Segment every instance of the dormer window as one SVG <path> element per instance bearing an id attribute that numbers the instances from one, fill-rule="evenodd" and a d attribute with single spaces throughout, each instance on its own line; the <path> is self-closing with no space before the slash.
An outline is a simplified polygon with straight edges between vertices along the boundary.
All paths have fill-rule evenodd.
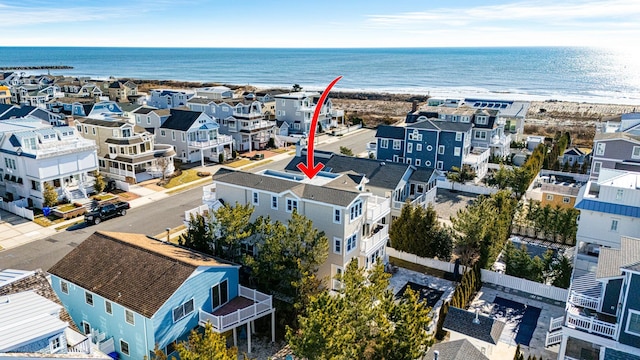
<path id="1" fill-rule="evenodd" d="M 129 128 L 126 128 L 122 129 L 122 137 L 131 137 L 131 129 Z"/>
<path id="2" fill-rule="evenodd" d="M 28 149 L 36 150 L 37 148 L 37 142 L 35 137 L 31 138 L 29 138 L 23 139 L 23 147 L 27 148 Z"/>

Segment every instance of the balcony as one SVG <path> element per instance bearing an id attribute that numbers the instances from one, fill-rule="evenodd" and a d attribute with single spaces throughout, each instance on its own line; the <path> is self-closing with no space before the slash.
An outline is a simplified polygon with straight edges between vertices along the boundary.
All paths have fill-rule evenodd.
<path id="1" fill-rule="evenodd" d="M 390 199 L 377 196 L 370 196 L 367 201 L 366 210 L 366 222 L 371 223 L 378 222 L 382 218 L 388 215 L 390 211 Z"/>
<path id="2" fill-rule="evenodd" d="M 426 206 L 427 200 L 427 194 L 421 194 L 409 203 L 413 206 L 422 206 L 422 207 Z M 394 200 L 392 204 L 394 210 L 395 209 L 402 209 L 402 208 L 405 203 L 404 201 L 398 201 Z"/>
<path id="3" fill-rule="evenodd" d="M 609 316 L 599 313 L 592 312 L 572 305 L 569 305 L 566 316 L 566 326 L 572 328 L 598 335 L 614 339 L 618 329 L 618 323 L 607 321 L 604 320 L 615 320 L 615 317 Z"/>
<path id="4" fill-rule="evenodd" d="M 54 157 L 68 154 L 97 149 L 95 142 L 90 140 L 79 140 L 81 141 L 50 142 L 52 143 L 38 144 L 37 150 L 23 149 L 24 152 L 34 154 L 40 159 Z"/>
<path id="5" fill-rule="evenodd" d="M 215 202 L 217 200 L 216 193 L 216 184 L 214 183 L 209 185 L 203 186 L 203 195 L 202 200 L 204 204 L 207 204 L 211 202 Z"/>
<path id="6" fill-rule="evenodd" d="M 205 149 L 214 147 L 221 146 L 231 145 L 233 142 L 233 138 L 228 135 L 218 135 L 216 139 L 210 140 L 207 139 L 205 140 L 189 141 L 187 146 L 201 149 Z"/>
<path id="7" fill-rule="evenodd" d="M 260 121 L 256 124 L 253 124 L 245 126 L 240 126 L 239 129 L 242 132 L 248 132 L 265 130 L 269 130 L 275 126 L 277 124 L 273 121 Z"/>
<path id="8" fill-rule="evenodd" d="M 385 245 L 388 239 L 388 235 L 389 225 L 379 225 L 372 231 L 372 235 L 367 238 L 364 238 L 361 242 L 361 256 L 367 256 L 380 247 Z"/>
<path id="9" fill-rule="evenodd" d="M 239 296 L 233 299 L 226 304 L 211 313 L 199 309 L 199 324 L 203 325 L 210 322 L 217 333 L 222 333 L 247 323 L 258 318 L 271 313 L 274 311 L 272 304 L 272 297 L 258 291 L 238 285 L 238 292 Z"/>

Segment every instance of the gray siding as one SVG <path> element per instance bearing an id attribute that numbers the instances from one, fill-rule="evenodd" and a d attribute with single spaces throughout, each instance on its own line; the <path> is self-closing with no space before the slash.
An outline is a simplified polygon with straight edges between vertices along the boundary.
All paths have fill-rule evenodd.
<path id="1" fill-rule="evenodd" d="M 622 321 L 620 323 L 621 328 L 619 338 L 620 343 L 635 347 L 640 348 L 640 336 L 636 336 L 625 332 L 627 322 L 629 315 L 629 309 L 640 311 L 640 275 L 636 274 L 631 274 L 631 279 L 629 283 L 629 289 L 627 297 L 626 296 Z"/>

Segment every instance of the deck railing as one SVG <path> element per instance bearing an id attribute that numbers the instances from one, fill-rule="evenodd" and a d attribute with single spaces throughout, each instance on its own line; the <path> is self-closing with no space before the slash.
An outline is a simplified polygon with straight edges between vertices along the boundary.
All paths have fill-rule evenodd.
<path id="1" fill-rule="evenodd" d="M 566 322 L 568 327 L 577 329 L 602 336 L 614 338 L 617 331 L 618 325 L 599 320 L 594 317 L 590 317 L 577 314 L 573 311 L 569 310 L 567 313 L 567 318 Z"/>
<path id="2" fill-rule="evenodd" d="M 361 253 L 366 256 L 371 251 L 381 246 L 381 244 L 385 243 L 388 238 L 388 233 L 389 225 L 383 225 L 376 233 L 369 237 L 361 241 Z"/>
<path id="3" fill-rule="evenodd" d="M 258 291 L 239 285 L 239 295 L 254 301 L 254 304 L 244 308 L 236 310 L 235 312 L 225 315 L 217 316 L 202 310 L 199 310 L 199 320 L 201 324 L 208 322 L 212 324 L 214 331 L 221 333 L 248 322 L 272 311 L 272 297 Z"/>
<path id="4" fill-rule="evenodd" d="M 577 306 L 584 307 L 594 310 L 599 310 L 600 304 L 601 299 L 599 297 L 595 297 L 589 296 L 576 292 L 572 290 L 570 293 L 569 302 Z"/>
<path id="5" fill-rule="evenodd" d="M 562 331 L 558 331 L 553 333 L 549 332 L 547 333 L 545 341 L 545 347 L 546 347 L 558 344 L 562 341 Z"/>

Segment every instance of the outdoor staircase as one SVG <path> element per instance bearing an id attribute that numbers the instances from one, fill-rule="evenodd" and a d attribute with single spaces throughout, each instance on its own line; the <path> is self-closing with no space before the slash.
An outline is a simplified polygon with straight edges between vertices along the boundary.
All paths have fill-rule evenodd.
<path id="1" fill-rule="evenodd" d="M 562 340 L 562 326 L 564 322 L 564 316 L 556 318 L 551 318 L 550 321 L 549 331 L 547 333 L 545 341 L 545 347 L 547 347 L 559 344 Z"/>
<path id="2" fill-rule="evenodd" d="M 87 198 L 84 192 L 83 192 L 79 189 L 75 189 L 68 192 L 70 202 L 73 202 L 78 199 L 85 199 Z"/>

